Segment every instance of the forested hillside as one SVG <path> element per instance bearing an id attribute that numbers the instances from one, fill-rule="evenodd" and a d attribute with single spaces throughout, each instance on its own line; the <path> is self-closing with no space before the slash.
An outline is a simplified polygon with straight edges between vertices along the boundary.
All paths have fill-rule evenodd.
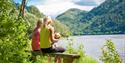
<path id="1" fill-rule="evenodd" d="M 86 13 L 82 14 L 79 15 L 79 14 L 73 17 L 71 16 L 70 15 L 74 14 L 72 15 L 75 15 L 76 13 L 80 13 L 79 12 L 69 11 L 62 14 L 58 16 L 57 17 L 58 20 L 70 27 L 70 28 L 74 35 L 91 34 L 124 34 L 125 32 L 125 20 L 124 22 L 125 18 L 125 1 L 123 0 L 107 0 L 101 4 L 97 7 L 96 7 L 90 11 Z M 72 20 L 72 22 L 68 20 L 65 19 L 70 19 L 71 17 L 75 19 Z M 76 26 L 69 26 L 71 25 L 78 25 Z M 80 11 L 80 12 L 84 12 L 85 11 Z M 69 13 L 71 12 L 73 13 L 71 14 Z M 70 14 L 69 16 L 68 14 L 69 14 Z M 77 19 L 78 19 L 79 19 L 78 21 Z M 76 19 L 77 21 L 76 23 Z M 67 23 L 68 21 L 68 25 Z"/>
<path id="2" fill-rule="evenodd" d="M 30 6 L 26 6 L 26 12 L 25 19 L 27 20 L 29 21 L 27 21 L 30 27 L 28 31 L 29 33 L 30 34 L 31 34 L 35 26 L 38 19 L 41 19 L 45 17 L 45 15 L 44 14 L 40 12 L 38 8 L 32 5 Z M 65 25 L 61 23 L 57 20 L 54 20 L 54 22 L 53 26 L 54 26 L 56 31 L 61 33 L 62 36 L 69 36 L 71 34 L 68 27 Z M 15 3 L 16 10 L 17 9 L 21 8 L 20 7 L 20 4 L 19 3 Z M 59 25 L 60 25 L 60 26 L 59 27 Z"/>
<path id="3" fill-rule="evenodd" d="M 66 25 L 70 28 L 71 32 L 75 34 L 79 33 L 80 30 L 81 32 L 81 28 L 77 28 L 80 27 L 81 23 L 80 20 L 83 16 L 84 15 L 88 12 L 84 11 L 81 11 L 83 10 L 72 8 L 74 9 L 70 9 L 64 13 L 59 15 L 58 17 L 57 15 L 57 20 L 58 20 L 62 23 Z"/>

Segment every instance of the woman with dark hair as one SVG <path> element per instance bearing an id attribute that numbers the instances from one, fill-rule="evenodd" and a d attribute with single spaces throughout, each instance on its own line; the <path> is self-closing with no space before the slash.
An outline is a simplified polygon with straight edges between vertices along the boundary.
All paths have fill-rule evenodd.
<path id="1" fill-rule="evenodd" d="M 37 22 L 37 24 L 35 28 L 32 33 L 32 41 L 31 45 L 32 47 L 32 51 L 36 52 L 39 51 L 40 51 L 40 33 L 41 29 L 42 21 L 40 18 Z M 36 61 L 36 56 L 33 55 L 31 59 L 32 60 L 34 61 L 32 62 Z"/>
<path id="2" fill-rule="evenodd" d="M 35 28 L 32 33 L 32 50 L 35 51 L 39 51 L 40 49 L 40 34 L 41 28 L 42 20 L 38 20 L 37 24 Z"/>

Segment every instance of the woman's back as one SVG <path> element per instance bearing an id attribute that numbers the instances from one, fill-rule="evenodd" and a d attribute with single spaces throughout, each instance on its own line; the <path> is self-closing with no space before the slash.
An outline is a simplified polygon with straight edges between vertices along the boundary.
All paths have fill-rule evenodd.
<path id="1" fill-rule="evenodd" d="M 49 28 L 45 27 L 42 27 L 42 29 L 40 33 L 40 48 L 47 48 L 51 47 L 50 32 Z"/>
<path id="2" fill-rule="evenodd" d="M 36 27 L 33 32 L 32 37 L 32 50 L 40 50 L 40 33 L 39 28 Z"/>

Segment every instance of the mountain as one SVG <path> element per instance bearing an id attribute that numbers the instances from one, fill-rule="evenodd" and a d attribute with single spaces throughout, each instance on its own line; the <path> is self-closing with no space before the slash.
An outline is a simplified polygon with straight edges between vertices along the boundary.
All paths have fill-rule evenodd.
<path id="1" fill-rule="evenodd" d="M 72 30 L 74 35 L 91 34 L 125 34 L 125 10 L 124 12 L 125 8 L 125 0 L 107 0 L 101 4 L 97 7 L 96 7 L 90 11 L 83 14 L 79 14 L 76 16 L 75 17 L 74 14 L 80 13 L 78 11 L 77 13 L 74 11 L 69 10 L 69 11 L 62 14 L 57 17 L 57 19 L 65 24 L 71 28 L 71 30 L 71 32 Z M 72 20 L 72 22 L 64 19 L 67 19 L 71 18 L 71 17 L 70 15 L 68 17 L 67 14 L 68 14 L 72 14 L 68 12 L 72 11 L 70 12 L 72 12 L 74 20 Z M 75 27 L 73 26 L 69 26 L 72 25 L 78 25 Z M 69 24 L 65 23 L 67 22 L 69 22 Z M 81 11 L 81 13 L 83 12 L 85 11 Z M 61 16 L 61 20 L 60 18 Z M 65 20 L 65 22 L 63 21 Z M 73 23 L 75 24 L 72 24 Z M 73 27 L 73 30 L 72 28 Z"/>
<path id="2" fill-rule="evenodd" d="M 86 11 L 83 11 L 79 9 L 78 9 L 73 8 L 68 10 L 64 13 L 63 13 L 56 17 L 57 20 L 61 21 L 61 23 L 62 23 L 69 27 L 72 33 L 75 32 L 79 32 L 75 30 L 80 30 L 80 29 L 76 27 L 79 27 L 80 23 L 81 25 L 80 20 L 83 16 L 83 15 L 87 13 Z"/>
<path id="3" fill-rule="evenodd" d="M 84 19 L 88 19 L 89 20 L 96 16 L 105 15 L 103 14 L 113 13 L 118 14 L 116 13 L 120 14 L 124 14 L 122 13 L 120 13 L 124 11 L 122 10 L 125 10 L 124 6 L 125 8 L 125 1 L 123 0 L 105 0 L 107 1 L 103 2 L 100 6 L 96 7 L 89 12 L 85 15 L 87 17 L 82 18 L 84 22 Z M 119 11 L 120 11 L 120 12 L 119 12 Z"/>

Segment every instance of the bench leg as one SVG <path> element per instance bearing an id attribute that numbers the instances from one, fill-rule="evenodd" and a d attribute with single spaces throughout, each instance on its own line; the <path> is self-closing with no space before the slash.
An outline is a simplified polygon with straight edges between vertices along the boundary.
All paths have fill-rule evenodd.
<path id="1" fill-rule="evenodd" d="M 48 56 L 48 63 L 51 63 L 51 56 Z"/>
<path id="2" fill-rule="evenodd" d="M 73 63 L 74 58 L 69 58 L 65 57 L 64 59 L 63 57 L 63 63 Z"/>

